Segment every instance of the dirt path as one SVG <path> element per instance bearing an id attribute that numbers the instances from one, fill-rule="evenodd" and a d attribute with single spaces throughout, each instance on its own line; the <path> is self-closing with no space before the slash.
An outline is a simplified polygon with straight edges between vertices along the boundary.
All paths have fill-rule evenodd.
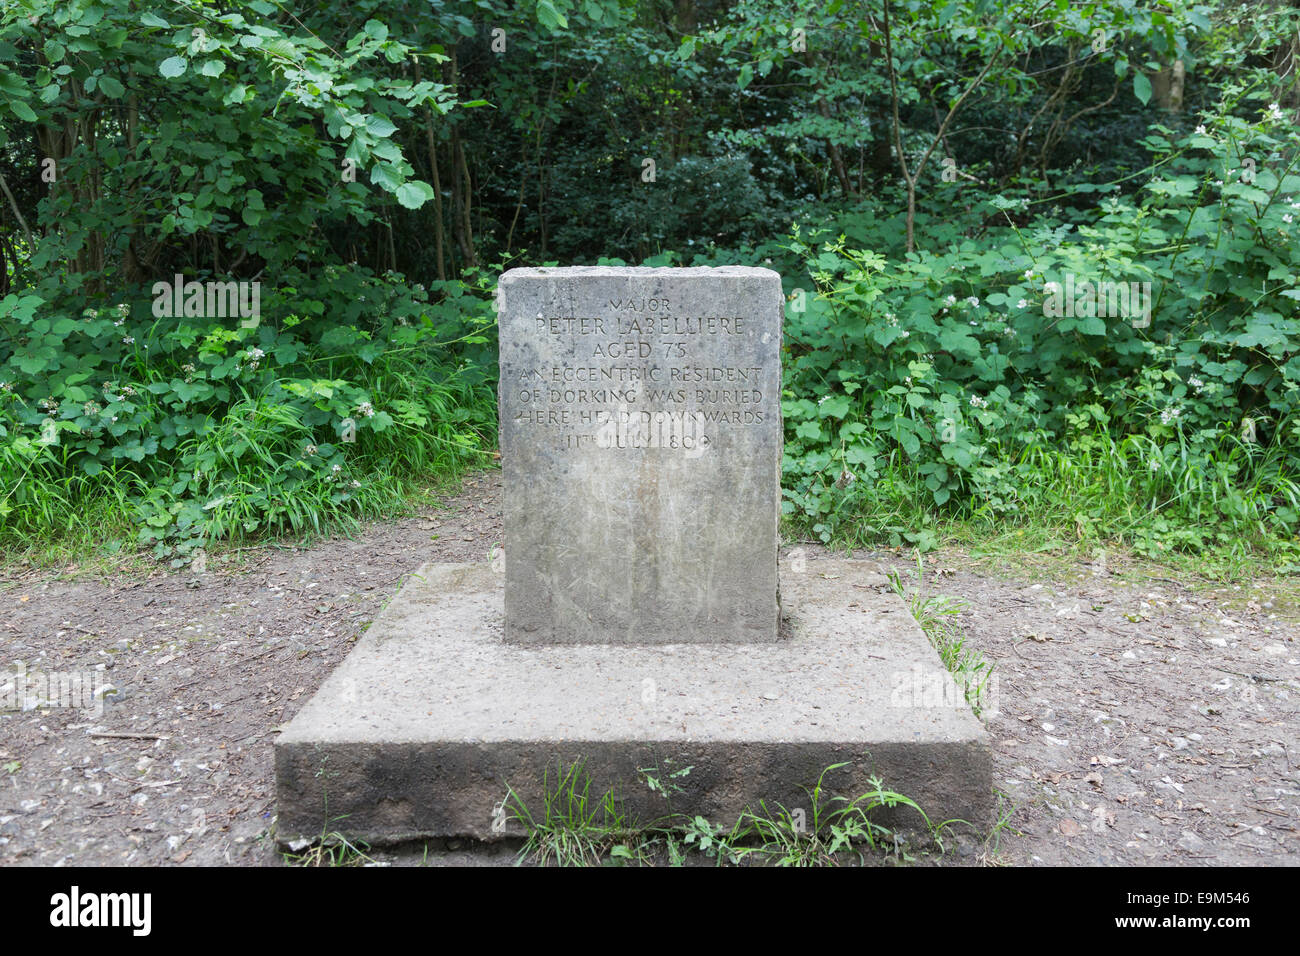
<path id="1" fill-rule="evenodd" d="M 278 864 L 268 833 L 275 813 L 271 741 L 342 657 L 407 574 L 425 560 L 479 560 L 502 539 L 499 474 L 473 476 L 436 515 L 371 526 L 355 540 L 335 539 L 304 549 L 268 549 L 254 554 L 241 568 L 135 578 L 63 581 L 31 576 L 0 580 L 0 664 L 8 675 L 21 660 L 30 674 L 95 671 L 114 688 L 100 715 L 55 706 L 0 714 L 0 864 Z M 1266 606 L 1269 597 L 1192 592 L 1165 580 L 1130 587 L 1086 570 L 1072 581 L 1034 584 L 983 575 L 957 554 L 934 557 L 926 591 L 964 598 L 971 607 L 960 617 L 969 645 L 996 663 L 996 714 L 987 721 L 995 749 L 995 787 L 1004 794 L 1009 821 L 980 858 L 1020 864 L 1300 864 L 1300 626 Z M 509 863 L 508 851 L 452 847 L 427 862 Z M 903 571 L 913 565 L 882 556 Z"/>

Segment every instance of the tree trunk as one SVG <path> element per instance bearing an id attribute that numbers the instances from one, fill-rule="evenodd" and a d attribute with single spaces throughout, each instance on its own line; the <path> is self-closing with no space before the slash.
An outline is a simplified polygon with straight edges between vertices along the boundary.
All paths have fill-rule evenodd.
<path id="1" fill-rule="evenodd" d="M 439 281 L 446 281 L 444 257 L 444 229 L 442 196 L 438 163 L 438 156 L 433 128 L 431 109 L 426 105 L 424 112 L 424 123 L 432 177 L 435 219 L 434 228 L 435 252 L 437 276 Z M 417 56 L 414 67 L 414 73 L 417 84 L 423 82 L 423 75 Z"/>
<path id="2" fill-rule="evenodd" d="M 1180 58 L 1154 74 L 1152 78 L 1152 91 L 1158 107 L 1166 112 L 1178 113 L 1182 111 L 1185 79 L 1185 65 Z"/>
<path id="3" fill-rule="evenodd" d="M 472 187 L 459 130 L 459 123 L 455 122 L 451 128 L 450 156 L 451 162 L 453 210 L 453 236 L 461 254 L 463 268 L 473 267 L 477 262 L 473 246 L 473 238 L 471 222 Z M 453 47 L 447 66 L 449 74 L 449 84 L 454 89 L 458 87 L 458 72 L 456 51 Z"/>

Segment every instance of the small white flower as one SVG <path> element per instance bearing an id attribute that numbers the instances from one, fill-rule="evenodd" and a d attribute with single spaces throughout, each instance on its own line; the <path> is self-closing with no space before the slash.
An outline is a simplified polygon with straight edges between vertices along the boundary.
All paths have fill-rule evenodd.
<path id="1" fill-rule="evenodd" d="M 342 470 L 342 466 L 338 464 L 332 465 L 332 474 L 339 474 Z"/>
<path id="2" fill-rule="evenodd" d="M 361 403 L 358 407 L 357 411 L 359 415 L 366 418 L 373 417 L 375 413 L 375 410 L 370 402 L 366 401 Z"/>
<path id="3" fill-rule="evenodd" d="M 1033 273 L 1032 269 L 1027 269 L 1023 274 L 1023 278 L 1027 280 L 1033 278 Z"/>
<path id="4" fill-rule="evenodd" d="M 1293 222 L 1293 217 L 1291 213 L 1287 213 L 1282 216 L 1282 222 L 1289 224 Z"/>
<path id="5" fill-rule="evenodd" d="M 248 350 L 248 357 L 255 361 L 259 361 L 264 358 L 266 353 L 259 348 L 255 347 Z"/>
<path id="6" fill-rule="evenodd" d="M 135 340 L 134 336 L 125 336 L 122 340 L 124 344 L 129 345 L 134 344 Z"/>
<path id="7" fill-rule="evenodd" d="M 944 300 L 946 305 L 950 307 L 955 305 L 956 301 L 957 301 L 955 295 L 950 294 Z"/>
<path id="8" fill-rule="evenodd" d="M 1208 135 L 1205 125 L 1198 125 L 1195 130 L 1195 134 L 1200 135 Z"/>
<path id="9" fill-rule="evenodd" d="M 975 296 L 969 296 L 965 301 L 973 307 L 977 307 L 980 303 L 980 299 Z"/>
<path id="10" fill-rule="evenodd" d="M 1017 303 L 1017 308 L 1022 309 L 1026 308 L 1028 305 L 1027 299 L 1021 298 Z"/>
<path id="11" fill-rule="evenodd" d="M 1271 103 L 1268 109 L 1268 115 L 1270 119 L 1276 120 L 1280 120 L 1284 118 L 1283 114 L 1278 103 Z"/>
<path id="12" fill-rule="evenodd" d="M 1149 467 L 1152 472 L 1157 472 L 1160 470 L 1160 466 L 1159 462 L 1153 460 L 1149 463 Z"/>

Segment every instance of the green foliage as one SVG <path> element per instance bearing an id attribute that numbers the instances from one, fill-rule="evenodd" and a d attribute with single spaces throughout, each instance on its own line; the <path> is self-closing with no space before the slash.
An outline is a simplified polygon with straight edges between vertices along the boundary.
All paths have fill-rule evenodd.
<path id="1" fill-rule="evenodd" d="M 923 565 L 919 550 L 917 554 L 917 587 L 908 593 L 898 572 L 891 569 L 886 573 L 892 590 L 907 601 L 912 615 L 938 653 L 942 664 L 952 675 L 957 686 L 977 717 L 983 717 L 990 704 L 996 707 L 996 700 L 990 700 L 992 688 L 989 682 L 993 675 L 994 666 L 976 649 L 966 647 L 965 640 L 955 620 L 968 606 L 966 602 L 941 595 L 925 595 L 922 591 Z"/>
<path id="2" fill-rule="evenodd" d="M 880 778 L 871 778 L 868 791 L 853 797 L 827 795 L 826 777 L 850 765 L 842 762 L 825 768 L 811 787 L 805 787 L 809 806 L 802 808 L 769 807 L 765 801 L 742 811 L 730 827 L 715 824 L 700 816 L 669 811 L 654 821 L 639 821 L 628 816 L 622 799 L 615 787 L 594 795 L 584 759 L 565 767 L 559 762 L 553 781 L 548 770 L 542 781 L 542 807 L 535 815 L 515 790 L 509 787 L 497 813 L 501 821 L 507 811 L 527 835 L 516 862 L 568 866 L 651 864 L 665 855 L 670 865 L 681 866 L 692 851 L 720 865 L 752 862 L 780 866 L 834 866 L 849 859 L 864 860 L 865 851 L 899 851 L 902 841 L 878 819 L 881 811 L 913 810 L 926 833 L 941 846 L 942 835 L 955 820 L 934 824 L 911 798 L 884 788 Z M 693 768 L 670 769 L 674 761 L 665 760 L 666 767 L 641 768 L 639 772 L 652 793 L 663 796 L 669 809 L 673 798 L 684 791 L 683 782 Z"/>
<path id="3" fill-rule="evenodd" d="M 10 547 L 66 531 L 88 539 L 126 514 L 144 543 L 178 563 L 203 542 L 350 523 L 395 504 L 411 482 L 487 460 L 494 424 L 489 262 L 769 263 L 787 278 L 785 509 L 796 529 L 839 544 L 937 545 L 951 524 L 1049 523 L 1084 540 L 1121 540 L 1148 553 L 1261 550 L 1294 565 L 1297 521 L 1296 170 L 1295 9 L 1277 5 L 1265 17 L 1233 3 L 1117 4 L 1091 0 L 637 3 L 626 0 L 432 1 L 421 5 L 248 2 L 228 10 L 202 0 L 17 0 L 0 11 L 0 542 Z M 263 321 L 154 317 L 150 288 L 179 274 L 186 280 L 262 282 Z M 1067 279 L 1153 284 L 1150 320 L 1044 308 Z M 1180 64 L 1186 80 L 1181 110 L 1170 79 Z"/>
<path id="4" fill-rule="evenodd" d="M 864 862 L 864 848 L 875 851 L 900 849 L 899 839 L 893 830 L 878 821 L 879 811 L 903 807 L 913 811 L 933 839 L 940 840 L 943 831 L 957 820 L 934 825 L 918 804 L 905 795 L 885 789 L 880 778 L 871 778 L 869 790 L 852 798 L 826 795 L 825 780 L 827 774 L 848 766 L 842 762 L 825 768 L 813 787 L 807 789 L 809 808 L 806 813 L 780 806 L 770 809 L 761 801 L 758 810 L 745 810 L 723 844 L 741 860 L 748 856 L 777 867 L 837 865 L 844 857 L 855 856 L 858 862 Z"/>
<path id="5" fill-rule="evenodd" d="M 818 243 L 797 229 L 789 248 L 802 258 L 818 294 L 791 302 L 787 317 L 785 509 L 827 542 L 839 535 L 931 547 L 924 523 L 870 519 L 892 495 L 917 500 L 920 509 L 1001 521 L 1041 513 L 1070 498 L 1081 529 L 1125 540 L 1144 550 L 1190 549 L 1293 536 L 1300 525 L 1300 317 L 1300 250 L 1295 219 L 1300 213 L 1297 132 L 1264 103 L 1249 121 L 1226 111 L 1188 136 L 1155 127 L 1152 169 L 1139 196 L 1106 198 L 1091 222 L 1076 229 L 1048 218 L 991 229 L 976 241 L 930 226 L 936 249 L 895 260 L 850 245 L 845 235 Z M 1150 315 L 1134 307 L 1117 315 L 1114 299 L 1078 296 L 1073 311 L 1055 307 L 1065 291 L 1085 282 L 1151 282 Z"/>
<path id="6" fill-rule="evenodd" d="M 591 790 L 592 782 L 585 768 L 585 760 L 578 760 L 567 768 L 557 762 L 554 784 L 547 769 L 542 782 L 542 806 L 536 818 L 519 794 L 510 788 L 501 805 L 501 820 L 506 810 L 523 828 L 528 836 L 516 862 L 530 861 L 543 866 L 554 864 L 566 866 L 598 865 L 617 840 L 636 827 L 625 815 L 620 797 L 613 788 L 595 796 Z"/>
<path id="7" fill-rule="evenodd" d="M 484 461 L 495 440 L 493 383 L 484 371 L 494 319 L 486 298 L 459 284 L 436 303 L 419 286 L 407 289 L 394 274 L 376 278 L 366 270 L 326 267 L 326 298 L 308 297 L 291 284 L 264 295 L 262 319 L 155 318 L 145 302 L 125 302 L 78 316 L 62 314 L 35 295 L 10 295 L 0 305 L 14 336 L 0 347 L 0 507 L 4 537 L 54 533 L 86 501 L 105 494 L 127 507 L 140 527 L 140 542 L 177 561 L 209 542 L 346 525 L 399 501 L 408 481 L 429 473 L 447 474 Z"/>

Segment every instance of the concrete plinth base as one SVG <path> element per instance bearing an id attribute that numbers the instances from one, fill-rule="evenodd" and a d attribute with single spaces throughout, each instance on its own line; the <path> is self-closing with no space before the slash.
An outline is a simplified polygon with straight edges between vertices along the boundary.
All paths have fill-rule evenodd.
<path id="1" fill-rule="evenodd" d="M 874 565 L 863 561 L 809 560 L 801 573 L 783 571 L 781 589 L 787 636 L 776 644 L 731 644 L 519 646 L 503 641 L 503 577 L 486 564 L 425 565 L 417 572 L 275 743 L 279 839 L 283 842 L 339 831 L 374 844 L 441 835 L 490 839 L 520 833 L 522 828 L 499 809 L 510 787 L 537 817 L 543 806 L 544 779 L 554 788 L 558 767 L 584 760 L 593 797 L 614 787 L 629 818 L 645 823 L 679 811 L 729 825 L 746 806 L 804 808 L 811 822 L 809 789 L 830 764 L 849 764 L 825 776 L 826 794 L 853 797 L 870 789 L 869 777 L 915 800 L 934 822 L 958 818 L 986 828 L 992 815 L 991 757 L 987 736 L 958 693 L 925 636 Z M 644 782 L 645 770 L 661 778 L 689 766 L 670 805 Z M 910 810 L 890 819 L 898 827 L 920 822 Z"/>

